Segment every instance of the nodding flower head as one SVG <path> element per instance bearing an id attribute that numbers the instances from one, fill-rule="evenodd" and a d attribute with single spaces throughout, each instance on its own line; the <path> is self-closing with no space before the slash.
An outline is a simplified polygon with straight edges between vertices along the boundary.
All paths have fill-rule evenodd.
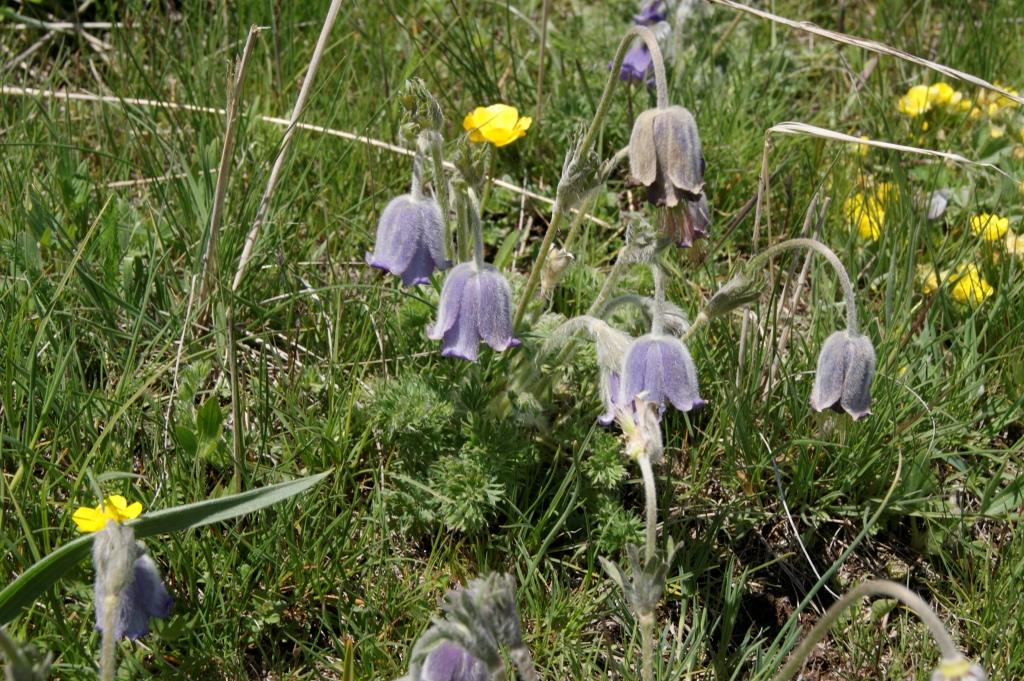
<path id="1" fill-rule="evenodd" d="M 671 208 L 683 201 L 699 201 L 703 192 L 705 164 L 695 118 L 688 110 L 680 106 L 650 109 L 638 115 L 632 131 L 628 149 L 631 177 L 634 182 L 648 188 L 648 201 L 657 205 Z"/>
<path id="2" fill-rule="evenodd" d="M 680 339 L 671 336 L 648 334 L 633 341 L 625 357 L 621 385 L 620 402 L 627 404 L 639 398 L 656 404 L 662 412 L 667 401 L 680 411 L 686 412 L 706 404 L 699 396 L 696 368 L 689 352 Z"/>
<path id="3" fill-rule="evenodd" d="M 962 656 L 949 660 L 943 659 L 936 670 L 932 674 L 931 681 L 988 681 L 987 673 L 977 664 L 973 664 L 968 660 Z"/>
<path id="4" fill-rule="evenodd" d="M 634 15 L 634 24 L 647 26 L 659 23 L 666 20 L 668 15 L 665 0 L 654 0 L 646 3 L 642 8 L 640 12 Z"/>
<path id="5" fill-rule="evenodd" d="M 420 672 L 420 681 L 488 681 L 490 675 L 485 665 L 456 643 L 448 641 L 443 641 L 432 650 L 426 657 Z"/>
<path id="6" fill-rule="evenodd" d="M 382 212 L 378 225 L 374 253 L 365 255 L 369 265 L 389 272 L 400 277 L 405 286 L 429 283 L 429 278 L 435 269 L 444 269 L 448 266 L 444 256 L 444 229 L 441 211 L 436 201 L 429 197 L 418 197 L 408 194 L 394 198 Z"/>
<path id="7" fill-rule="evenodd" d="M 149 633 L 149 619 L 168 617 L 173 602 L 162 582 L 157 566 L 145 551 L 144 545 L 135 541 L 132 529 L 110 520 L 104 529 L 97 534 L 93 549 L 93 561 L 96 572 L 95 595 L 96 629 L 103 631 L 112 624 L 115 638 L 137 639 Z M 117 608 L 108 621 L 108 607 Z"/>
<path id="8" fill-rule="evenodd" d="M 447 275 L 441 294 L 437 320 L 427 331 L 428 338 L 442 341 L 442 355 L 475 361 L 478 355 L 478 346 L 481 339 L 497 352 L 519 345 L 520 341 L 514 337 L 511 313 L 511 289 L 506 279 L 497 269 L 490 265 L 477 266 L 473 261 L 455 266 Z"/>
<path id="9" fill-rule="evenodd" d="M 844 411 L 856 420 L 870 414 L 870 388 L 875 370 L 876 358 L 872 343 L 866 336 L 842 330 L 830 335 L 826 340 L 819 355 L 813 388 L 810 399 L 811 408 L 819 412 L 830 408 L 839 412 Z"/>

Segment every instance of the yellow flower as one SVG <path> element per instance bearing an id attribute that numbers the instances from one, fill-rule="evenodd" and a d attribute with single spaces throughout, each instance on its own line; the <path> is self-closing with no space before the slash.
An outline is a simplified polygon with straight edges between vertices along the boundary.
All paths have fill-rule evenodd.
<path id="1" fill-rule="evenodd" d="M 964 266 L 958 267 L 956 272 L 951 275 L 949 280 L 952 284 L 951 295 L 954 300 L 960 303 L 976 306 L 993 295 L 994 289 L 981 275 L 976 265 L 971 264 Z"/>
<path id="2" fill-rule="evenodd" d="M 963 97 L 962 93 L 954 90 L 951 86 L 944 82 L 940 82 L 928 87 L 927 94 L 929 102 L 941 106 L 957 105 Z"/>
<path id="3" fill-rule="evenodd" d="M 925 296 L 931 295 L 939 289 L 941 285 L 949 276 L 949 272 L 938 272 L 933 266 L 925 265 L 919 265 L 917 269 L 917 279 L 922 292 Z"/>
<path id="4" fill-rule="evenodd" d="M 485 107 L 478 107 L 465 116 L 463 123 L 464 129 L 469 132 L 469 139 L 474 142 L 490 142 L 497 147 L 501 147 L 511 143 L 525 135 L 532 122 L 531 117 L 520 117 L 517 108 L 503 104 L 495 104 Z"/>
<path id="5" fill-rule="evenodd" d="M 1000 239 L 1007 233 L 1009 222 L 1007 218 L 992 214 L 986 213 L 982 213 L 971 217 L 969 223 L 971 231 L 976 235 L 980 235 L 986 241 L 994 242 Z"/>
<path id="6" fill-rule="evenodd" d="M 881 227 L 884 222 L 885 214 L 884 208 L 877 197 L 858 192 L 844 202 L 843 211 L 847 218 L 856 224 L 859 235 L 862 239 L 876 241 L 880 239 Z"/>
<path id="7" fill-rule="evenodd" d="M 875 195 L 879 201 L 884 203 L 895 200 L 899 198 L 899 187 L 892 182 L 884 181 L 875 185 Z"/>
<path id="8" fill-rule="evenodd" d="M 98 531 L 104 528 L 108 521 L 112 520 L 120 524 L 127 520 L 136 518 L 142 511 L 142 503 L 136 502 L 129 505 L 124 497 L 119 495 L 113 495 L 106 498 L 103 504 L 92 508 L 86 507 L 81 507 L 76 510 L 72 517 L 79 531 L 89 533 Z"/>
<path id="9" fill-rule="evenodd" d="M 1006 132 L 1005 126 L 991 124 L 989 129 L 991 138 L 996 139 L 1000 138 L 1004 136 Z"/>
<path id="10" fill-rule="evenodd" d="M 898 100 L 898 108 L 900 112 L 909 116 L 914 117 L 924 114 L 931 109 L 932 103 L 929 96 L 929 87 L 924 85 L 917 85 L 910 88 L 906 94 Z"/>

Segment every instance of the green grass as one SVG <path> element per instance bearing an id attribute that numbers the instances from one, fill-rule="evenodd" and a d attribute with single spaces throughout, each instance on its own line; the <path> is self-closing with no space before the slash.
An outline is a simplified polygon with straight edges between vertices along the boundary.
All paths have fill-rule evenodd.
<path id="1" fill-rule="evenodd" d="M 299 130 L 249 274 L 234 299 L 226 292 L 282 134 L 254 114 L 288 116 L 328 3 L 237 2 L 224 9 L 189 0 L 173 13 L 124 2 L 125 27 L 102 35 L 113 47 L 102 56 L 76 35 L 60 35 L 0 76 L 2 84 L 224 106 L 227 63 L 239 53 L 250 23 L 265 25 L 248 71 L 218 258 L 220 293 L 211 313 L 182 329 L 206 234 L 225 123 L 217 115 L 2 95 L 0 110 L 0 573 L 4 584 L 73 536 L 72 509 L 96 504 L 85 471 L 138 474 L 106 485 L 156 510 L 230 489 L 232 424 L 223 310 L 234 305 L 249 485 L 335 468 L 336 474 L 310 494 L 239 522 L 150 541 L 176 602 L 174 614 L 141 643 L 122 646 L 124 678 L 338 678 L 350 646 L 357 678 L 396 678 L 445 590 L 491 569 L 515 573 L 524 628 L 543 678 L 635 678 L 640 637 L 625 604 L 596 562 L 642 536 L 642 487 L 613 434 L 592 426 L 599 408 L 592 354 L 586 348 L 534 403 L 514 394 L 512 408 L 497 415 L 509 376 L 519 376 L 546 332 L 540 327 L 512 354 L 485 352 L 477 365 L 442 358 L 424 334 L 440 286 L 406 290 L 362 264 L 383 205 L 408 187 L 409 159 L 326 135 Z M 1024 260 L 993 255 L 965 226 L 971 212 L 999 212 L 1024 233 L 1018 188 L 993 173 L 876 149 L 862 159 L 843 145 L 802 137 L 776 137 L 771 151 L 770 240 L 797 235 L 815 191 L 833 200 L 820 234 L 854 275 L 862 324 L 879 353 L 872 417 L 858 423 L 808 410 L 811 372 L 823 339 L 843 322 L 839 293 L 824 262 L 814 261 L 797 308 L 776 314 L 781 284 L 756 307 L 768 333 L 753 337 L 736 387 L 740 316 L 714 322 L 691 345 L 708 408 L 666 418 L 667 463 L 657 469 L 663 533 L 684 543 L 660 611 L 667 651 L 659 678 L 753 679 L 771 676 L 775 637 L 817 579 L 793 538 L 774 479 L 777 462 L 793 521 L 820 573 L 852 545 L 892 485 L 891 500 L 828 585 L 837 593 L 864 577 L 888 577 L 907 583 L 933 603 L 961 646 L 996 678 L 1024 677 L 1022 494 Z M 884 57 L 860 88 L 852 86 L 871 55 L 713 7 L 702 7 L 674 36 L 669 72 L 672 100 L 694 110 L 704 143 L 715 230 L 698 252 L 671 253 L 668 296 L 692 316 L 738 262 L 752 254 L 752 214 L 726 235 L 724 228 L 756 191 L 765 128 L 788 119 L 963 154 L 1024 177 L 1018 112 L 1001 139 L 990 140 L 987 122 L 956 117 L 921 134 L 895 109 L 898 96 L 936 74 Z M 441 100 L 452 141 L 471 107 L 503 100 L 533 115 L 540 4 L 453 2 L 344 3 L 303 121 L 394 142 L 402 121 L 397 91 L 408 77 L 421 76 Z M 615 3 L 553 3 L 542 120 L 497 156 L 499 176 L 552 196 L 570 135 L 593 114 L 612 52 L 636 7 Z M 884 42 L 991 80 L 1024 87 L 1024 65 L 1013 3 L 849 2 L 841 19 L 829 4 L 784 0 L 773 11 Z M 806 679 L 926 679 L 937 657 L 924 628 L 905 611 L 862 608 L 814 655 Z M 85 565 L 11 623 L 10 634 L 56 652 L 59 678 L 91 678 L 100 641 L 93 629 L 91 567 Z M 549 209 L 496 189 L 485 216 L 489 254 L 511 239 L 514 287 L 523 285 Z M 570 317 L 586 310 L 621 243 L 621 234 L 585 222 L 573 267 L 552 299 L 553 311 Z M 925 297 L 914 279 L 919 263 L 949 268 L 975 261 L 996 293 L 976 309 L 957 305 L 945 291 Z M 877 244 L 860 240 L 841 208 L 866 175 L 899 187 Z M 628 142 L 631 116 L 654 103 L 648 92 L 619 90 L 600 144 L 607 155 Z M 641 206 L 622 169 L 598 199 L 594 213 L 619 227 L 620 208 Z M 943 222 L 926 222 L 916 198 L 939 187 L 964 188 Z M 43 36 L 1 23 L 5 63 Z M 619 287 L 649 294 L 650 276 L 637 269 Z M 822 590 L 799 622 L 807 628 L 832 598 Z M 224 427 L 202 431 L 196 419 L 207 403 L 206 419 L 220 409 Z M 171 174 L 181 178 L 113 189 L 109 183 Z M 771 328 L 794 330 L 782 354 Z M 784 281 L 791 263 L 787 255 L 774 268 Z M 769 389 L 765 379 L 776 356 L 780 367 Z M 173 367 L 185 331 L 177 384 Z"/>

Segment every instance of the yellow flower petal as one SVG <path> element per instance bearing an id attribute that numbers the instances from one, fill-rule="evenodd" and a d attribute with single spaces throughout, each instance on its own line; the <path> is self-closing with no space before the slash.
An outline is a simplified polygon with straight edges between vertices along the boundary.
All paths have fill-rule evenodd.
<path id="1" fill-rule="evenodd" d="M 970 264 L 959 268 L 950 278 L 950 282 L 953 284 L 950 293 L 953 299 L 960 303 L 976 306 L 993 295 L 994 289 L 981 275 L 976 265 Z"/>
<path id="2" fill-rule="evenodd" d="M 72 514 L 72 519 L 79 531 L 86 533 L 96 532 L 102 529 L 110 519 L 98 508 L 80 507 Z"/>
<path id="3" fill-rule="evenodd" d="M 986 213 L 981 213 L 970 218 L 969 223 L 970 228 L 973 234 L 981 236 L 986 241 L 993 242 L 1002 238 L 1007 233 L 1009 225 L 1009 219 L 998 215 Z"/>
<path id="4" fill-rule="evenodd" d="M 528 117 L 520 118 L 517 108 L 502 104 L 494 104 L 486 107 L 478 107 L 465 116 L 463 123 L 464 128 L 469 134 L 470 140 L 474 142 L 489 142 L 499 147 L 504 146 L 523 136 L 533 121 Z"/>
<path id="5" fill-rule="evenodd" d="M 923 114 L 931 109 L 931 103 L 929 95 L 929 87 L 924 85 L 918 85 L 910 88 L 906 94 L 898 100 L 897 106 L 900 112 L 911 117 L 915 117 Z"/>

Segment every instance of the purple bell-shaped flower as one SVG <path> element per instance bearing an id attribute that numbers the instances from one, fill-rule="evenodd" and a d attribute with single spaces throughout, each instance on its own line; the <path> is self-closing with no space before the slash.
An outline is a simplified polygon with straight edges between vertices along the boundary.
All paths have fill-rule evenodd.
<path id="1" fill-rule="evenodd" d="M 429 339 L 442 341 L 442 355 L 476 361 L 478 354 L 478 345 L 481 340 L 498 352 L 520 345 L 520 341 L 514 337 L 511 310 L 511 289 L 505 277 L 491 265 L 466 262 L 456 266 L 447 274 L 441 294 L 437 321 L 426 330 Z"/>
<path id="2" fill-rule="evenodd" d="M 815 377 L 810 399 L 811 408 L 819 412 L 830 408 L 839 412 L 846 411 L 855 421 L 870 414 L 870 389 L 875 371 L 876 357 L 872 342 L 864 335 L 850 333 L 847 329 L 832 333 L 826 340 L 819 355 Z"/>
<path id="3" fill-rule="evenodd" d="M 663 412 L 667 401 L 680 411 L 686 412 L 706 404 L 699 396 L 696 368 L 689 352 L 681 340 L 673 336 L 649 334 L 637 339 L 632 343 L 625 357 L 621 383 L 620 404 L 627 404 L 639 398 L 657 404 Z"/>
<path id="4" fill-rule="evenodd" d="M 370 265 L 401 277 L 403 284 L 407 286 L 429 283 L 429 277 L 436 270 L 445 269 L 448 265 L 444 255 L 444 225 L 441 211 L 436 201 L 430 197 L 405 194 L 393 199 L 382 212 L 378 225 L 374 252 L 366 254 L 366 261 Z"/>
<path id="5" fill-rule="evenodd" d="M 149 631 L 149 621 L 153 618 L 166 618 L 170 613 L 173 601 L 163 584 L 156 564 L 146 552 L 141 542 L 135 542 L 132 528 L 110 521 L 98 535 L 94 544 L 93 559 L 96 571 L 95 590 L 96 629 L 103 631 L 106 625 L 106 600 L 111 597 L 118 610 L 112 618 L 114 639 L 128 638 L 134 640 L 146 635 Z"/>
<path id="6" fill-rule="evenodd" d="M 444 641 L 432 650 L 425 659 L 420 674 L 421 681 L 487 681 L 491 678 L 485 665 L 456 643 Z"/>

